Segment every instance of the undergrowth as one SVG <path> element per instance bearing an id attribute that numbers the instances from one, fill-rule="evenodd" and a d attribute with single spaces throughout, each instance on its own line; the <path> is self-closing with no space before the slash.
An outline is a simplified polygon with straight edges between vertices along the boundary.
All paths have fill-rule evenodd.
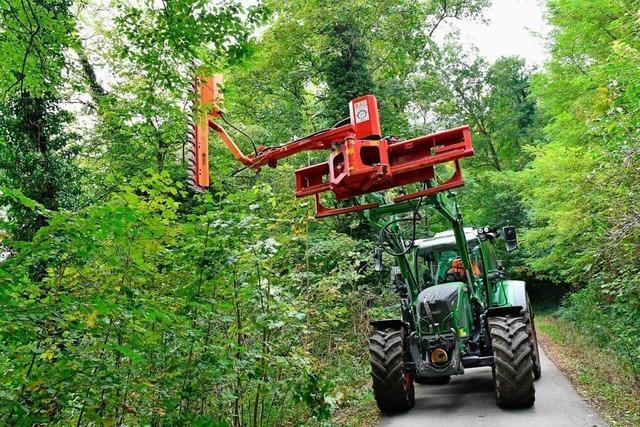
<path id="1" fill-rule="evenodd" d="M 612 426 L 640 426 L 640 382 L 634 369 L 627 361 L 620 357 L 616 351 L 609 347 L 599 347 L 593 336 L 585 333 L 569 320 L 555 315 L 540 315 L 535 322 L 546 351 L 563 373 L 568 377 L 582 397 L 589 401 L 607 420 Z"/>

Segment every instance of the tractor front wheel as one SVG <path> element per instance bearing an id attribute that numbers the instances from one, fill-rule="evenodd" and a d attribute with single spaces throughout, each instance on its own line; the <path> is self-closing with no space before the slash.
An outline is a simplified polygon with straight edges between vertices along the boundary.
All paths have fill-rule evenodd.
<path id="1" fill-rule="evenodd" d="M 535 330 L 534 315 L 533 310 L 530 303 L 528 294 L 526 299 L 527 303 L 527 331 L 531 339 L 532 352 L 532 356 L 534 365 L 534 379 L 537 380 L 541 377 L 541 364 L 536 328 Z"/>
<path id="2" fill-rule="evenodd" d="M 501 407 L 518 408 L 531 407 L 535 402 L 533 349 L 531 345 L 531 332 L 526 318 L 507 316 L 505 317 L 493 317 L 489 319 L 489 325 L 494 358 L 493 377 L 497 404 Z"/>
<path id="3" fill-rule="evenodd" d="M 394 413 L 407 411 L 413 407 L 415 402 L 413 381 L 412 374 L 404 370 L 404 330 L 388 328 L 384 330 L 373 330 L 369 337 L 369 347 L 374 396 L 380 410 L 385 413 Z"/>
<path id="4" fill-rule="evenodd" d="M 413 379 L 417 384 L 426 385 L 442 385 L 446 384 L 450 381 L 451 377 L 448 375 L 446 376 L 434 377 L 430 377 L 417 376 Z"/>

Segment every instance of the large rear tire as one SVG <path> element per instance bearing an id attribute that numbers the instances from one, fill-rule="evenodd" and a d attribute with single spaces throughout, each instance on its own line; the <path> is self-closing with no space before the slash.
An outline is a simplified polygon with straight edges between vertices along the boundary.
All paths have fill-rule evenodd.
<path id="1" fill-rule="evenodd" d="M 413 407 L 415 402 L 413 378 L 410 372 L 405 372 L 403 351 L 404 347 L 404 334 L 403 330 L 388 328 L 384 330 L 373 330 L 369 337 L 369 347 L 374 396 L 380 410 L 385 413 L 395 413 L 407 411 Z"/>
<path id="2" fill-rule="evenodd" d="M 414 377 L 414 379 L 415 383 L 423 385 L 442 385 L 447 384 L 450 380 L 451 378 L 448 374 L 447 376 L 435 377 L 426 377 L 418 376 Z"/>
<path id="3" fill-rule="evenodd" d="M 504 316 L 506 317 L 493 317 L 489 319 L 489 325 L 493 350 L 494 362 L 493 376 L 494 380 L 496 400 L 499 407 L 518 408 L 531 407 L 535 401 L 533 349 L 532 350 L 530 331 L 526 317 Z"/>

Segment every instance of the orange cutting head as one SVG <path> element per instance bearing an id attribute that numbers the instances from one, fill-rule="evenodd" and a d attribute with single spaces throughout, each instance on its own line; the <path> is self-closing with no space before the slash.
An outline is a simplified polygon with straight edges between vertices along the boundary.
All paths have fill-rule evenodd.
<path id="1" fill-rule="evenodd" d="M 194 93 L 191 119 L 189 123 L 190 128 L 187 143 L 187 156 L 188 172 L 187 183 L 192 190 L 202 192 L 209 186 L 209 163 L 208 152 L 209 130 L 209 118 L 219 118 L 222 112 L 220 106 L 222 99 L 222 94 L 219 89 L 222 79 L 221 74 L 208 77 L 197 77 L 193 85 Z"/>

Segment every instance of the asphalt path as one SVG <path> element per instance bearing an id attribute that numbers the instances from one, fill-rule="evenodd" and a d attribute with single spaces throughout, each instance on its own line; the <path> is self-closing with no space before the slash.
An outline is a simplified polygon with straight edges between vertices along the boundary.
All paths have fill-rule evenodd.
<path id="1" fill-rule="evenodd" d="M 464 375 L 454 376 L 448 384 L 440 386 L 415 384 L 416 401 L 415 408 L 404 414 L 385 417 L 380 423 L 380 427 L 409 427 L 413 426 L 446 427 L 464 426 L 519 427 L 541 426 L 558 427 L 603 427 L 608 425 L 576 392 L 570 383 L 543 352 L 541 347 L 540 352 L 542 364 L 542 377 L 535 382 L 536 396 L 535 404 L 532 408 L 515 410 L 500 409 L 495 402 L 492 377 L 490 368 L 467 369 Z"/>

